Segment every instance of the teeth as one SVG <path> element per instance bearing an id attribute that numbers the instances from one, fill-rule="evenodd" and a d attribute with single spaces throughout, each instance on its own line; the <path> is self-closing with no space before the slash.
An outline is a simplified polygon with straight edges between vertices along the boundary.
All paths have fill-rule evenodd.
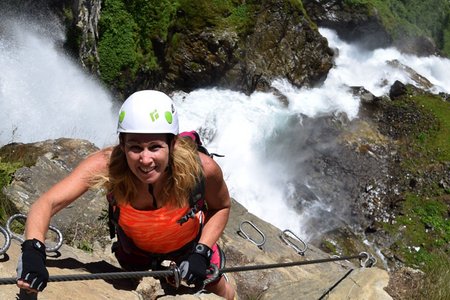
<path id="1" fill-rule="evenodd" d="M 144 172 L 149 172 L 153 169 L 151 168 L 145 168 L 141 167 L 141 170 Z"/>

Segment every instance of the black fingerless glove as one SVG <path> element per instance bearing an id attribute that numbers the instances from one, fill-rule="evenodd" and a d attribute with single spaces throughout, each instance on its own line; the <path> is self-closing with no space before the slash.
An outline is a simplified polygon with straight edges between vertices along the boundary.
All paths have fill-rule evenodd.
<path id="1" fill-rule="evenodd" d="M 49 278 L 49 274 L 45 266 L 46 260 L 45 244 L 36 239 L 31 240 L 27 240 L 22 243 L 22 254 L 19 259 L 17 269 L 17 278 L 29 283 L 31 289 L 35 289 L 41 291 L 46 287 Z"/>
<path id="2" fill-rule="evenodd" d="M 187 260 L 183 261 L 180 265 L 181 277 L 186 280 L 188 284 L 201 285 L 206 278 L 207 273 L 207 269 L 209 268 L 211 256 L 212 256 L 213 252 L 209 247 L 200 243 L 196 245 L 196 246 L 193 252 L 188 256 Z"/>

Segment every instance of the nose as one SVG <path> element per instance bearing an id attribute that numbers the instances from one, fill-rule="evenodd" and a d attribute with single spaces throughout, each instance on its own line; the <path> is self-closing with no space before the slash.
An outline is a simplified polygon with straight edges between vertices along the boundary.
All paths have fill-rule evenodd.
<path id="1" fill-rule="evenodd" d="M 147 149 L 144 149 L 140 154 L 140 162 L 143 164 L 148 164 L 152 162 L 153 161 L 153 157 L 152 152 Z"/>

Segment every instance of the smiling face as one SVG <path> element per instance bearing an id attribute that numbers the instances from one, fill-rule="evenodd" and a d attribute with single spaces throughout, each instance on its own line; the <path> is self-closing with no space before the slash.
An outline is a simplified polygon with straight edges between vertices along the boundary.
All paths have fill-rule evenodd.
<path id="1" fill-rule="evenodd" d="M 128 165 L 131 170 L 142 183 L 153 184 L 162 178 L 169 164 L 169 151 L 168 138 L 166 134 L 148 134 L 129 133 L 124 134 L 123 143 L 123 149 L 125 153 Z"/>

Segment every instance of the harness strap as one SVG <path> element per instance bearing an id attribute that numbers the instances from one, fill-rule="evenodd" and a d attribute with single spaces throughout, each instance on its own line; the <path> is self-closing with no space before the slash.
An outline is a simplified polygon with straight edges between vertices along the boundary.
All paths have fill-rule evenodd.
<path id="1" fill-rule="evenodd" d="M 211 157 L 212 158 L 215 156 L 219 157 L 223 157 L 225 156 L 217 153 L 210 153 L 207 149 L 203 144 L 199 135 L 197 131 L 193 130 L 191 131 L 185 131 L 180 133 L 179 136 L 183 137 L 184 138 L 189 138 L 193 140 L 196 143 L 198 151 L 199 151 Z"/>
<path id="2" fill-rule="evenodd" d="M 111 192 L 106 195 L 109 204 L 108 207 L 108 225 L 110 237 L 111 239 L 115 238 L 116 234 L 116 226 L 118 226 L 119 210 L 115 202 L 116 202 L 112 193 Z"/>
<path id="3" fill-rule="evenodd" d="M 191 218 L 194 218 L 197 212 L 202 211 L 200 210 L 204 211 L 208 210 L 206 201 L 204 200 L 205 184 L 205 180 L 203 176 L 201 176 L 200 180 L 199 180 L 191 193 L 189 197 L 189 201 L 191 209 L 186 213 L 186 215 L 179 219 L 177 222 L 181 225 L 186 222 Z"/>

